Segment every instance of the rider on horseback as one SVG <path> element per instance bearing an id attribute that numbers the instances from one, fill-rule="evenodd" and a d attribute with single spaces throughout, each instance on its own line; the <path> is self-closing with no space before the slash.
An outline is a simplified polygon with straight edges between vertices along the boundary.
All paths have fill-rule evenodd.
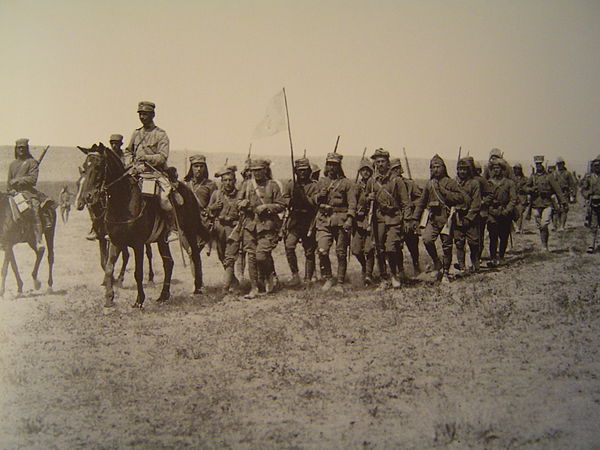
<path id="1" fill-rule="evenodd" d="M 10 195 L 20 193 L 24 196 L 32 211 L 32 216 L 34 227 L 34 232 L 38 249 L 44 248 L 42 223 L 40 215 L 40 204 L 46 201 L 47 197 L 35 188 L 37 182 L 39 171 L 39 163 L 34 159 L 29 150 L 29 140 L 25 138 L 16 140 L 15 151 L 15 160 L 10 164 L 9 168 L 7 184 Z"/>

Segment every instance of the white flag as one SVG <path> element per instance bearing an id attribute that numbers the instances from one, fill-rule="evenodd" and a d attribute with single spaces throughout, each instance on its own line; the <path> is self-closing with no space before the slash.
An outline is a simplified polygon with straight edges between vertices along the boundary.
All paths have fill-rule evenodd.
<path id="1" fill-rule="evenodd" d="M 274 135 L 286 129 L 286 118 L 284 94 L 282 90 L 273 97 L 267 106 L 264 119 L 256 126 L 253 135 L 253 139 L 261 138 Z"/>

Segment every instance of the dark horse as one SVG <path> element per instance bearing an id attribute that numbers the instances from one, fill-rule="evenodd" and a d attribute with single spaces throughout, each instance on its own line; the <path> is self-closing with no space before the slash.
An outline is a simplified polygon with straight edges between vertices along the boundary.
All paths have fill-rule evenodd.
<path id="1" fill-rule="evenodd" d="M 105 197 L 95 196 L 96 197 L 88 203 L 85 199 L 81 199 L 87 207 L 92 221 L 92 228 L 98 239 L 100 254 L 100 264 L 103 271 L 105 270 L 108 257 L 109 242 L 106 236 L 107 234 L 104 218 L 106 211 Z M 119 284 L 123 283 L 126 270 L 130 255 L 127 247 L 119 248 L 122 259 L 121 268 L 115 282 Z M 152 262 L 153 255 L 150 242 L 145 245 L 146 255 L 148 259 L 148 282 L 154 282 L 154 274 Z M 75 204 L 78 205 L 81 198 L 81 190 L 82 182 L 86 176 L 85 168 L 79 167 L 80 176 L 76 183 L 77 189 Z M 87 149 L 82 149 L 83 153 L 87 152 Z"/>
<path id="2" fill-rule="evenodd" d="M 105 307 L 114 306 L 113 272 L 119 248 L 132 247 L 135 259 L 135 277 L 138 293 L 133 307 L 142 307 L 145 297 L 143 286 L 143 265 L 144 247 L 146 243 L 156 242 L 163 262 L 164 274 L 163 286 L 157 302 L 166 302 L 170 297 L 170 286 L 173 267 L 173 261 L 167 240 L 168 226 L 165 214 L 161 209 L 157 198 L 144 196 L 136 179 L 129 174 L 118 155 L 101 143 L 88 149 L 80 148 L 86 155 L 84 170 L 86 175 L 82 181 L 80 196 L 77 207 L 81 211 L 85 202 L 93 203 L 98 196 L 105 196 L 106 212 L 103 218 L 110 241 L 108 256 L 105 269 Z M 176 190 L 184 200 L 183 206 L 175 208 L 177 219 L 183 239 L 187 242 L 195 281 L 195 293 L 201 293 L 202 285 L 202 269 L 200 259 L 200 250 L 197 244 L 198 238 L 207 239 L 208 231 L 201 225 L 199 207 L 192 192 L 183 183 L 178 183 Z"/>
<path id="3" fill-rule="evenodd" d="M 37 253 L 32 274 L 35 290 L 40 289 L 41 283 L 37 278 L 39 269 L 45 250 L 37 247 L 33 226 L 32 210 L 25 211 L 19 220 L 15 221 L 10 203 L 10 196 L 5 193 L 0 193 L 0 247 L 4 252 L 4 258 L 2 267 L 0 287 L 0 296 L 4 296 L 8 265 L 10 264 L 16 279 L 18 295 L 23 293 L 23 282 L 20 276 L 13 248 L 16 243 L 26 243 Z M 49 292 L 53 288 L 54 240 L 57 215 L 53 206 L 48 203 L 39 209 L 42 216 L 43 233 L 48 251 L 48 263 L 49 269 L 48 280 Z"/>

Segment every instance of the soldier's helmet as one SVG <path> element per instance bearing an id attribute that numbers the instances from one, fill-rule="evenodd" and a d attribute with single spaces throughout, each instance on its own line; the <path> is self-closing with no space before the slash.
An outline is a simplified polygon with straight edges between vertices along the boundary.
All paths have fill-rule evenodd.
<path id="1" fill-rule="evenodd" d="M 328 153 L 326 157 L 326 163 L 336 163 L 341 165 L 342 159 L 343 159 L 343 155 L 336 153 Z"/>
<path id="2" fill-rule="evenodd" d="M 499 158 L 503 158 L 503 153 L 500 149 L 496 148 L 493 148 L 490 150 L 489 157 L 490 162 L 492 159 Z"/>
<path id="3" fill-rule="evenodd" d="M 398 169 L 400 174 L 401 174 L 404 172 L 401 160 L 400 158 L 392 158 L 390 161 L 390 170 L 397 169 Z"/>
<path id="4" fill-rule="evenodd" d="M 366 158 L 362 158 L 359 164 L 359 168 L 358 169 L 359 171 L 365 168 L 369 169 L 372 173 L 373 171 L 373 166 L 370 160 Z"/>
<path id="5" fill-rule="evenodd" d="M 435 154 L 432 158 L 430 162 L 430 169 L 435 165 L 439 165 L 443 166 L 443 170 L 445 175 L 447 176 L 447 169 L 444 160 L 437 154 Z"/>

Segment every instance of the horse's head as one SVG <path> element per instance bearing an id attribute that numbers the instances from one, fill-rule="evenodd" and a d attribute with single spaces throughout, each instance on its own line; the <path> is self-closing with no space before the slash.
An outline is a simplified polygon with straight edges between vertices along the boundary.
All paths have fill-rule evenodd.
<path id="1" fill-rule="evenodd" d="M 102 144 L 95 144 L 90 148 L 78 147 L 86 156 L 83 165 L 79 168 L 80 176 L 77 182 L 77 194 L 75 202 L 78 210 L 82 210 L 86 204 L 91 205 L 99 201 L 106 175 L 106 147 Z"/>

